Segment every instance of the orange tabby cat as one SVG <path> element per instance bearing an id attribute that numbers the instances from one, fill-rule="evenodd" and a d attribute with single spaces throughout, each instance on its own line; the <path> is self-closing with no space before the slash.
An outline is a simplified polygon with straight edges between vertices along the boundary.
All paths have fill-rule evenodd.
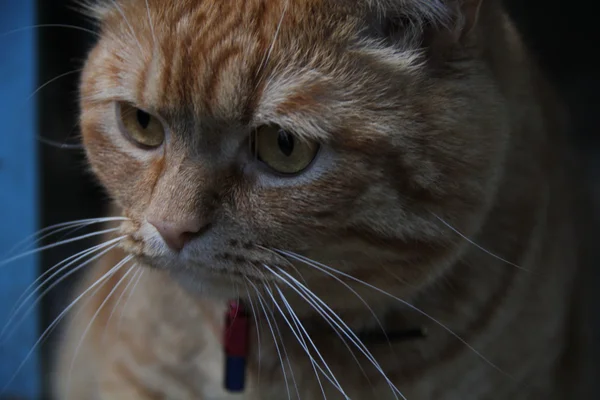
<path id="1" fill-rule="evenodd" d="M 82 133 L 92 169 L 116 202 L 115 214 L 123 216 L 119 246 L 90 271 L 82 287 L 85 294 L 67 330 L 56 369 L 56 393 L 59 399 L 560 399 L 591 398 L 581 300 L 580 260 L 557 109 L 501 6 L 489 0 L 112 0 L 90 6 L 101 28 L 100 39 L 87 60 L 81 85 Z M 239 394 L 224 389 L 223 331 L 227 300 L 241 299 L 252 316 L 246 386 Z"/>

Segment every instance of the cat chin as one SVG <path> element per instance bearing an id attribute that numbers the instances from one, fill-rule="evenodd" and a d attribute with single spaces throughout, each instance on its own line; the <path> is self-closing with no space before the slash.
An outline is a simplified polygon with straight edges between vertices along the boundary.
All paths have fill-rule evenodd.
<path id="1" fill-rule="evenodd" d="M 218 275 L 207 272 L 198 272 L 187 270 L 172 269 L 168 271 L 171 278 L 182 288 L 187 292 L 197 297 L 208 298 L 218 301 L 226 301 L 238 298 L 245 294 L 243 282 L 236 278 L 231 278 L 224 275 Z"/>

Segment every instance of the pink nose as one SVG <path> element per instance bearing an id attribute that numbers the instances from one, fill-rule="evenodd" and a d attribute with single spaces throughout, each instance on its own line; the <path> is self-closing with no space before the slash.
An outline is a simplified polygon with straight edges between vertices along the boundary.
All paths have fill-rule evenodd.
<path id="1" fill-rule="evenodd" d="M 165 221 L 149 218 L 148 222 L 154 226 L 168 246 L 174 250 L 178 251 L 182 250 L 189 241 L 206 229 L 208 225 L 204 225 L 198 218 L 174 222 L 170 221 Z"/>

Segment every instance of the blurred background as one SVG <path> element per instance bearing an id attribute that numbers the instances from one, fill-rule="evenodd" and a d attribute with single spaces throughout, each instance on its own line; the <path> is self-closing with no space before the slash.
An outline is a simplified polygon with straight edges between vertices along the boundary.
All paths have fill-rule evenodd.
<path id="1" fill-rule="evenodd" d="M 69 290 L 77 274 L 60 282 L 37 304 L 30 300 L 21 311 L 30 310 L 25 318 L 11 318 L 16 301 L 30 284 L 53 265 L 93 244 L 94 238 L 70 243 L 6 263 L 12 257 L 36 247 L 31 239 L 15 249 L 17 244 L 41 228 L 68 221 L 102 216 L 106 197 L 87 169 L 78 138 L 77 115 L 77 86 L 79 73 L 86 53 L 94 41 L 94 35 L 84 30 L 95 28 L 73 8 L 73 2 L 66 0 L 0 0 L 0 331 L 0 394 L 0 399 L 46 399 L 53 344 L 61 330 L 42 337 L 43 333 L 69 303 Z M 566 103 L 571 117 L 570 136 L 577 147 L 592 189 L 600 188 L 600 134 L 599 130 L 600 98 L 600 62 L 597 57 L 600 32 L 590 0 L 505 0 L 506 4 L 530 48 Z M 41 240 L 39 246 L 48 245 L 62 239 L 59 235 Z M 86 234 L 82 228 L 77 234 Z"/>

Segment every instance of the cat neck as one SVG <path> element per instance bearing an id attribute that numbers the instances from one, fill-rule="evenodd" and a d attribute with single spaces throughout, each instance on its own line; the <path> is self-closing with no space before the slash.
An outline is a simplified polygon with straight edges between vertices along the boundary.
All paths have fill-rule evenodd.
<path id="1" fill-rule="evenodd" d="M 377 369 L 365 358 L 356 339 L 364 339 L 364 346 L 387 374 L 401 376 L 405 379 L 416 378 L 451 360 L 466 359 L 472 368 L 488 368 L 490 374 L 499 374 L 494 360 L 505 360 L 507 355 L 538 348 L 537 342 L 550 344 L 560 328 L 555 324 L 567 310 L 562 302 L 567 293 L 554 293 L 556 289 L 568 291 L 570 287 L 556 282 L 569 280 L 565 271 L 558 268 L 565 263 L 556 243 L 569 229 L 550 221 L 561 214 L 556 212 L 565 206 L 561 196 L 550 196 L 560 192 L 561 182 L 543 162 L 532 163 L 519 147 L 544 149 L 544 135 L 530 132 L 512 141 L 513 148 L 494 202 L 478 234 L 472 240 L 491 252 L 486 252 L 475 246 L 469 246 L 460 259 L 446 270 L 445 274 L 418 294 L 405 299 L 405 304 L 390 297 L 371 303 L 376 315 L 359 302 L 351 310 L 332 307 L 348 324 L 349 329 L 334 329 L 318 315 L 302 315 L 297 322 L 302 324 L 316 347 L 326 360 L 338 360 L 340 371 L 356 364 L 354 357 L 361 357 L 361 366 L 370 377 Z M 293 359 L 306 369 L 313 368 L 297 336 L 291 333 L 285 318 L 276 317 L 280 331 L 274 333 Z M 262 336 L 261 346 L 272 350 L 273 368 L 281 365 L 264 315 L 258 318 Z M 422 328 L 427 331 L 427 337 L 417 340 L 387 340 L 385 335 Z M 519 322 L 520 326 L 515 328 L 514 321 L 522 318 L 522 313 L 533 313 L 537 317 Z M 523 329 L 534 329 L 544 331 L 538 335 L 526 335 Z M 538 142 L 523 147 L 523 140 Z M 519 372 L 519 367 L 511 366 L 510 373 Z M 544 268 L 544 279 L 540 279 L 540 268 Z M 550 309 L 554 315 L 544 315 Z M 254 352 L 254 361 L 258 360 L 258 354 Z M 259 368 L 257 361 L 252 368 Z M 532 372 L 523 370 L 524 375 Z"/>

